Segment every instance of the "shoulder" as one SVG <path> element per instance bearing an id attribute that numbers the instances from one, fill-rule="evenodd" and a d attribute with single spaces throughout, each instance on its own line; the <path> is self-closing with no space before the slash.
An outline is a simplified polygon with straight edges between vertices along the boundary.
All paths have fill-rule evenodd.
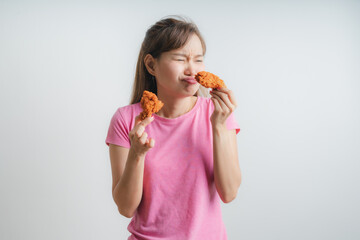
<path id="1" fill-rule="evenodd" d="M 200 104 L 204 105 L 208 105 L 211 101 L 211 99 L 209 98 L 204 97 L 200 96 L 197 96 L 197 98 Z"/>
<path id="2" fill-rule="evenodd" d="M 121 119 L 126 122 L 130 122 L 142 111 L 141 107 L 140 102 L 138 103 L 132 104 L 124 106 L 118 107 L 114 115 L 115 118 Z"/>
<path id="3" fill-rule="evenodd" d="M 200 104 L 202 108 L 209 110 L 213 110 L 214 109 L 213 100 L 212 102 L 211 98 L 209 98 L 198 96 L 199 106 Z"/>

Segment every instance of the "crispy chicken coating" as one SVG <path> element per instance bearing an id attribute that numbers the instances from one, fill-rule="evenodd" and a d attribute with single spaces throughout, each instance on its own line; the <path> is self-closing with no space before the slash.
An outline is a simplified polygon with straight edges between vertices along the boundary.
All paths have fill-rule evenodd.
<path id="1" fill-rule="evenodd" d="M 224 81 L 214 74 L 206 71 L 200 71 L 202 72 L 198 72 L 195 76 L 196 81 L 200 83 L 203 86 L 207 88 L 214 88 L 212 89 L 226 87 Z"/>
<path id="2" fill-rule="evenodd" d="M 162 101 L 158 100 L 157 96 L 153 93 L 149 91 L 145 90 L 144 89 L 143 95 L 140 102 L 143 110 L 140 114 L 140 117 L 141 121 L 148 117 L 149 117 L 154 113 L 158 112 L 163 106 L 164 104 Z"/>

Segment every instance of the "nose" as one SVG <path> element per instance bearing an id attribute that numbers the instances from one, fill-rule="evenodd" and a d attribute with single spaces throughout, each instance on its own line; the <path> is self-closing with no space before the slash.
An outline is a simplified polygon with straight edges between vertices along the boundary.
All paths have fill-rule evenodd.
<path id="1" fill-rule="evenodd" d="M 192 61 L 188 61 L 188 62 L 185 69 L 185 75 L 191 76 L 195 76 L 197 72 L 196 73 L 196 68 L 194 63 Z"/>

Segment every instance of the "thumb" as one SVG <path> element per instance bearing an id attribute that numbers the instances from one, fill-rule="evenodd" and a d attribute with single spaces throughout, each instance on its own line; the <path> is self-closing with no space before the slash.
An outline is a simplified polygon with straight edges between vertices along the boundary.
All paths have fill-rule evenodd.
<path id="1" fill-rule="evenodd" d="M 138 125 L 141 121 L 140 115 L 139 115 L 135 117 L 135 125 Z"/>
<path id="2" fill-rule="evenodd" d="M 148 117 L 146 118 L 141 122 L 145 128 L 148 124 L 150 124 L 154 119 L 154 117 L 150 116 L 152 117 Z"/>

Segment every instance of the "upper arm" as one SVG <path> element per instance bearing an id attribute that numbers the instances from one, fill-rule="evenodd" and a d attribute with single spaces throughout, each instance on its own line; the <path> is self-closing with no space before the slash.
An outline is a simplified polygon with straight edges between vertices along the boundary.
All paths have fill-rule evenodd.
<path id="1" fill-rule="evenodd" d="M 128 156 L 129 150 L 129 148 L 127 148 L 120 146 L 112 144 L 109 144 L 109 152 L 111 164 L 112 176 L 113 181 L 112 184 L 112 192 L 114 192 L 114 190 L 121 177 L 123 174 Z"/>

